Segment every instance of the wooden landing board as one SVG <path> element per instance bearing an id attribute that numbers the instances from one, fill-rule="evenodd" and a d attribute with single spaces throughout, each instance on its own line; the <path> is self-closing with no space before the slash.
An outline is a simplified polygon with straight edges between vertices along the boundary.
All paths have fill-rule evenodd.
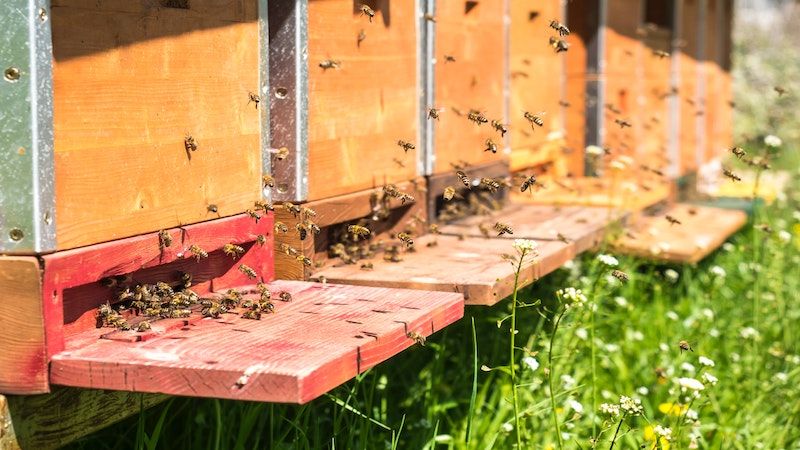
<path id="1" fill-rule="evenodd" d="M 747 217 L 743 211 L 685 204 L 676 204 L 657 214 L 638 218 L 614 244 L 618 252 L 640 256 L 650 259 L 680 263 L 696 263 L 708 255 L 717 248 L 731 235 L 746 223 Z M 682 223 L 673 225 L 665 218 L 668 214 Z"/>
<path id="2" fill-rule="evenodd" d="M 497 221 L 509 224 L 514 231 L 514 235 L 505 235 L 501 238 L 513 239 L 518 238 L 551 241 L 560 240 L 559 234 L 574 245 L 576 254 L 594 248 L 603 241 L 607 227 L 621 215 L 609 208 L 569 206 L 530 205 L 512 203 L 504 209 L 490 216 L 475 216 L 459 220 L 447 225 L 440 226 L 440 231 L 447 235 L 464 235 L 472 237 L 484 237 L 478 226 L 484 222 L 491 228 Z"/>
<path id="3" fill-rule="evenodd" d="M 584 177 L 580 178 L 562 178 L 558 180 L 543 180 L 545 187 L 531 192 L 522 193 L 516 192 L 512 193 L 511 198 L 516 203 L 562 205 L 574 205 L 617 208 L 629 212 L 639 211 L 665 200 L 670 196 L 670 188 L 668 184 L 658 180 L 652 179 L 643 181 L 639 174 L 628 174 L 624 176 L 620 176 L 604 178 Z"/>
<path id="4" fill-rule="evenodd" d="M 510 262 L 502 259 L 502 254 L 516 254 L 510 239 L 463 238 L 448 236 L 427 235 L 415 240 L 416 252 L 402 254 L 403 261 L 398 263 L 374 261 L 374 270 L 361 270 L 360 264 L 344 265 L 336 261 L 314 273 L 314 277 L 319 279 L 323 277 L 329 282 L 360 285 L 458 292 L 464 295 L 467 305 L 492 305 L 513 293 L 514 269 Z M 541 242 L 539 249 L 540 256 L 537 263 L 530 262 L 523 266 L 520 278 L 521 285 L 527 285 L 553 271 L 575 256 L 574 245 L 557 242 Z M 438 244 L 432 247 L 427 246 L 432 240 Z"/>
<path id="5" fill-rule="evenodd" d="M 282 291 L 289 292 L 294 299 L 290 302 L 275 301 L 275 313 L 263 315 L 261 320 L 246 320 L 232 314 L 225 314 L 219 319 L 206 318 L 148 340 L 134 343 L 99 338 L 107 329 L 89 330 L 67 342 L 66 350 L 54 356 L 51 365 L 51 383 L 79 387 L 272 402 L 306 403 L 415 343 L 406 334 L 412 332 L 427 336 L 463 317 L 463 296 L 455 293 L 413 291 L 388 288 L 374 288 L 293 281 L 275 281 L 268 286 L 275 296 Z M 159 322 L 154 322 L 153 329 L 159 332 Z"/>

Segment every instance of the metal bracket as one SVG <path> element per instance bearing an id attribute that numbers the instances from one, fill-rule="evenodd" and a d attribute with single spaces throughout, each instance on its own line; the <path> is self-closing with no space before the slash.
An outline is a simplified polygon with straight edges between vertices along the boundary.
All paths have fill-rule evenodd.
<path id="1" fill-rule="evenodd" d="M 605 78 L 606 54 L 605 50 L 606 46 L 607 4 L 607 0 L 599 0 L 597 14 L 597 26 L 593 37 L 587 47 L 587 70 L 585 98 L 586 123 L 585 130 L 585 141 L 586 145 L 602 146 L 604 142 L 604 111 L 606 83 Z M 586 163 L 584 169 L 587 176 L 595 176 L 599 175 L 590 158 L 585 158 Z"/>
<path id="2" fill-rule="evenodd" d="M 435 54 L 435 23 L 431 20 L 426 19 L 426 14 L 435 17 L 436 7 L 436 0 L 418 0 L 419 22 L 419 39 L 418 46 L 419 50 L 420 102 L 420 146 L 421 150 L 418 154 L 418 174 L 425 175 L 433 175 L 435 163 L 435 128 L 432 120 L 428 120 L 428 107 L 435 107 L 435 68 L 434 64 Z"/>
<path id="3" fill-rule="evenodd" d="M 272 158 L 271 165 L 276 184 L 271 197 L 276 201 L 305 201 L 308 195 L 308 0 L 268 0 L 269 43 L 269 105 L 270 137 Z M 279 156 L 282 148 L 288 149 L 288 156 L 281 160 Z"/>
<path id="4" fill-rule="evenodd" d="M 4 0 L 0 5 L 0 70 L 2 74 L 0 81 L 0 182 L 0 253 L 30 254 L 52 251 L 56 249 L 55 220 L 53 143 L 52 61 L 53 57 L 49 16 L 49 0 Z"/>
<path id="5" fill-rule="evenodd" d="M 270 72 L 269 61 L 270 61 L 268 7 L 268 0 L 258 0 L 259 24 L 259 96 L 268 104 L 272 103 L 269 89 L 270 83 L 269 76 Z M 262 174 L 267 174 L 271 173 L 272 161 L 272 147 L 270 139 L 270 108 L 265 105 L 260 108 L 260 131 L 261 133 L 260 142 L 262 165 Z M 272 198 L 272 188 L 268 187 L 263 187 L 262 195 L 264 200 L 271 202 Z"/>

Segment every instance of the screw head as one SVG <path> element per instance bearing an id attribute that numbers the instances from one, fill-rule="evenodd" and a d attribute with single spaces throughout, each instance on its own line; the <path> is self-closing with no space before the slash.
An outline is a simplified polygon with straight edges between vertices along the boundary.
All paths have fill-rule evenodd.
<path id="1" fill-rule="evenodd" d="M 23 239 L 24 237 L 24 233 L 21 229 L 17 228 L 12 228 L 9 232 L 9 236 L 12 241 L 19 241 Z"/>
<path id="2" fill-rule="evenodd" d="M 19 80 L 21 76 L 21 73 L 19 69 L 15 67 L 8 67 L 4 72 L 4 77 L 6 81 L 11 82 L 15 82 Z"/>

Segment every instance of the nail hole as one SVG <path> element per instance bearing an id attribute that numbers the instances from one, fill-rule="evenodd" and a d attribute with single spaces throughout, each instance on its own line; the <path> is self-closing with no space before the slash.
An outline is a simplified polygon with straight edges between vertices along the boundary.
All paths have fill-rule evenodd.
<path id="1" fill-rule="evenodd" d="M 276 187 L 276 189 L 279 193 L 284 194 L 288 192 L 289 188 L 288 189 L 288 184 L 284 183 L 279 183 Z"/>
<path id="2" fill-rule="evenodd" d="M 275 94 L 276 98 L 280 99 L 284 99 L 286 98 L 288 94 L 288 90 L 287 89 L 282 87 L 278 87 L 277 89 L 276 87 Z"/>
<path id="3" fill-rule="evenodd" d="M 14 67 L 10 67 L 5 70 L 4 74 L 4 78 L 9 82 L 15 82 L 19 80 L 21 76 L 21 74 L 18 68 Z"/>
<path id="4" fill-rule="evenodd" d="M 19 241 L 23 239 L 24 238 L 24 234 L 22 230 L 18 228 L 12 228 L 9 233 L 9 237 L 14 241 Z"/>

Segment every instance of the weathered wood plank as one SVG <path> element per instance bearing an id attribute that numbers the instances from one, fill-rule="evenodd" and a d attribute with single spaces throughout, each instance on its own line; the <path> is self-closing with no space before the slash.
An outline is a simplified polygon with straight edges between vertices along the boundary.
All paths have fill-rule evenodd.
<path id="1" fill-rule="evenodd" d="M 99 339 L 94 344 L 77 346 L 54 356 L 51 365 L 51 380 L 54 384 L 142 392 L 276 402 L 306 403 L 414 343 L 406 334 L 412 331 L 426 337 L 463 316 L 463 298 L 460 294 L 349 286 L 291 281 L 277 281 L 268 285 L 273 293 L 288 291 L 294 299 L 289 303 L 277 301 L 275 313 L 264 315 L 261 320 L 247 320 L 228 313 L 219 319 L 206 318 L 180 330 L 168 331 L 160 337 L 137 343 Z M 81 340 L 94 335 L 98 337 L 102 330 L 88 330 Z"/>
<path id="2" fill-rule="evenodd" d="M 0 393 L 28 394 L 48 392 L 46 342 L 44 328 L 45 323 L 42 302 L 42 285 L 39 260 L 34 257 L 9 257 L 0 257 L 0 331 Z"/>
<path id="3" fill-rule="evenodd" d="M 51 393 L 43 395 L 9 396 L 5 398 L 0 394 L 0 450 L 23 449 L 45 450 L 59 448 L 159 403 L 167 399 L 164 395 L 68 388 L 54 385 Z"/>
<path id="4" fill-rule="evenodd" d="M 359 265 L 345 265 L 334 261 L 329 265 L 314 273 L 313 278 L 324 278 L 329 282 L 336 283 L 411 289 L 432 290 L 463 293 L 467 304 L 493 305 L 513 292 L 514 269 L 510 263 L 502 258 L 502 254 L 516 254 L 511 241 L 503 239 L 461 238 L 453 236 L 427 235 L 414 240 L 417 251 L 402 254 L 403 261 L 397 263 L 380 261 L 375 261 L 373 270 L 362 270 Z M 536 262 L 531 261 L 523 266 L 520 278 L 522 285 L 527 285 L 553 271 L 575 256 L 574 245 L 560 242 L 541 242 L 539 249 L 540 256 Z"/>
<path id="5" fill-rule="evenodd" d="M 627 229 L 614 244 L 618 252 L 641 256 L 649 259 L 681 263 L 695 263 L 703 259 L 717 248 L 730 236 L 746 223 L 747 217 L 743 211 L 685 204 L 676 204 L 656 214 L 638 218 Z M 672 224 L 666 219 L 667 215 L 679 220 L 682 224 Z"/>

